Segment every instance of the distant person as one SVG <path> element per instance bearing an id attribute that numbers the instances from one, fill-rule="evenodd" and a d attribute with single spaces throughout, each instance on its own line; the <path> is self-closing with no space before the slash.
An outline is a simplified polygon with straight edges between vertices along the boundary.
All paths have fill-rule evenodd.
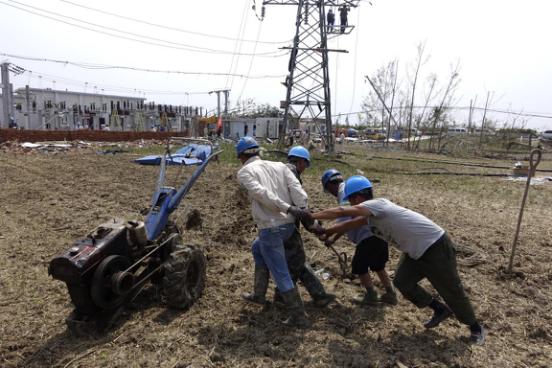
<path id="1" fill-rule="evenodd" d="M 350 11 L 350 7 L 349 6 L 344 4 L 340 8 L 339 6 L 340 18 L 340 24 L 341 28 L 340 29 L 341 33 L 344 33 L 346 28 L 348 25 L 348 12 Z"/>
<path id="2" fill-rule="evenodd" d="M 327 14 L 327 32 L 332 32 L 335 22 L 335 14 L 332 9 L 330 9 Z"/>
<path id="3" fill-rule="evenodd" d="M 17 129 L 18 127 L 18 126 L 13 116 L 10 116 L 10 121 L 8 127 L 10 128 Z"/>

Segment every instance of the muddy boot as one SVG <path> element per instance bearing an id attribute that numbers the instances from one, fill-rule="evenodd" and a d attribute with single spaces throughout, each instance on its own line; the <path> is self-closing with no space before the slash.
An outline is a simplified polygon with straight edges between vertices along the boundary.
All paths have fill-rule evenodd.
<path id="1" fill-rule="evenodd" d="M 279 292 L 278 288 L 275 288 L 274 292 L 273 301 L 273 305 L 278 308 L 284 308 L 285 306 L 285 304 L 280 292 Z"/>
<path id="2" fill-rule="evenodd" d="M 323 308 L 330 304 L 331 303 L 336 299 L 336 295 L 328 293 L 325 293 L 321 295 L 317 295 L 313 297 L 313 305 L 319 308 Z"/>
<path id="3" fill-rule="evenodd" d="M 383 304 L 393 305 L 393 306 L 398 304 L 398 300 L 396 292 L 391 288 L 387 288 L 385 293 L 380 297 L 380 302 L 385 303 Z"/>
<path id="4" fill-rule="evenodd" d="M 374 288 L 368 288 L 370 289 L 366 289 L 366 292 L 364 296 L 360 296 L 354 299 L 353 298 L 353 303 L 358 304 L 364 306 L 374 306 L 378 305 L 379 301 L 378 295 Z"/>
<path id="5" fill-rule="evenodd" d="M 265 267 L 255 267 L 254 278 L 254 284 L 253 293 L 243 293 L 241 297 L 245 300 L 256 304 L 265 305 L 267 304 L 266 295 L 267 290 L 269 281 L 269 270 Z"/>
<path id="6" fill-rule="evenodd" d="M 306 328 L 310 326 L 310 322 L 306 319 L 306 315 L 303 303 L 299 294 L 296 287 L 286 292 L 282 292 L 281 296 L 286 306 L 289 316 L 283 323 L 288 326 L 302 328 Z"/>

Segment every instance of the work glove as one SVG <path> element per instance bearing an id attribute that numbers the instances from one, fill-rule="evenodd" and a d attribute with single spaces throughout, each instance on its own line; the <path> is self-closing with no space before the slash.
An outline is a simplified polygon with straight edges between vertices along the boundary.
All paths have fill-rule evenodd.
<path id="1" fill-rule="evenodd" d="M 314 224 L 314 220 L 311 215 L 310 211 L 307 209 L 302 209 L 296 206 L 290 206 L 286 212 L 292 215 L 296 218 L 300 220 L 304 227 L 308 229 Z"/>
<path id="2" fill-rule="evenodd" d="M 298 219 L 301 220 L 304 218 L 306 218 L 310 217 L 310 212 L 306 209 L 302 209 L 296 206 L 290 206 L 286 212 L 292 215 Z"/>
<path id="3" fill-rule="evenodd" d="M 325 234 L 325 230 L 322 226 L 318 221 L 314 221 L 314 223 L 310 226 L 305 228 L 308 230 L 308 231 L 318 236 L 323 236 L 321 235 Z"/>

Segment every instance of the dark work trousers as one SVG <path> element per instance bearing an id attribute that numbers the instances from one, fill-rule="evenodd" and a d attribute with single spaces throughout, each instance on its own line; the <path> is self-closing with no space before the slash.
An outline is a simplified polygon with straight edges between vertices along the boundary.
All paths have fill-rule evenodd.
<path id="1" fill-rule="evenodd" d="M 459 321 L 467 325 L 472 325 L 476 320 L 472 306 L 463 287 L 457 270 L 456 253 L 454 245 L 446 232 L 442 237 L 426 250 L 422 257 L 416 260 L 412 259 L 406 254 L 402 254 L 393 282 L 395 286 L 402 294 L 407 299 L 420 308 L 427 307 L 432 300 L 432 296 L 418 284 L 422 279 L 427 278 L 455 315 Z"/>
<path id="2" fill-rule="evenodd" d="M 299 230 L 296 228 L 294 233 L 288 240 L 284 242 L 285 255 L 292 280 L 295 284 L 299 279 L 307 290 L 312 298 L 315 299 L 325 295 L 325 289 L 311 267 L 306 262 L 306 257 L 302 240 Z"/>

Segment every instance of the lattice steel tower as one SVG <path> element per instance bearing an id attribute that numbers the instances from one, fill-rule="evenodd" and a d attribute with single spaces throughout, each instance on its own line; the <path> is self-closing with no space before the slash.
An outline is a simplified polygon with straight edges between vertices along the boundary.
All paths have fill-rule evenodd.
<path id="1" fill-rule="evenodd" d="M 281 106 L 284 110 L 283 135 L 285 133 L 290 120 L 291 112 L 295 113 L 299 119 L 308 114 L 314 121 L 323 119 L 324 123 L 323 136 L 325 137 L 326 151 L 334 152 L 334 141 L 332 137 L 332 129 L 328 56 L 328 52 L 348 52 L 344 50 L 332 50 L 327 47 L 328 38 L 350 33 L 355 26 L 342 26 L 341 24 L 330 27 L 326 24 L 326 7 L 357 7 L 360 0 L 347 1 L 331 0 L 322 1 L 312 0 L 264 0 L 262 13 L 264 17 L 264 5 L 297 5 L 296 30 L 292 46 L 283 48 L 291 50 L 288 68 L 289 73 L 284 84 L 287 88 L 286 99 Z"/>

